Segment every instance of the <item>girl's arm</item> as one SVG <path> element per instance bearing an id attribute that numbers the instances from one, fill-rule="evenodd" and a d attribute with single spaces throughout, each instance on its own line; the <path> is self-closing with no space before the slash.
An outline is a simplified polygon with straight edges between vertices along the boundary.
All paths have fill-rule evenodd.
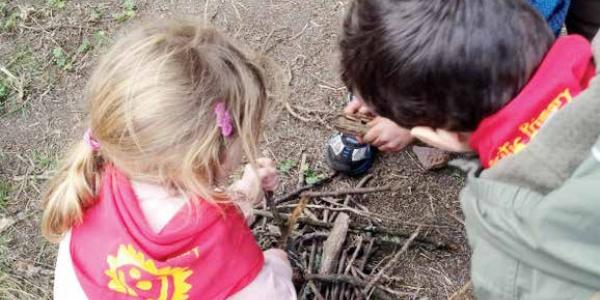
<path id="1" fill-rule="evenodd" d="M 270 249 L 264 252 L 265 260 L 263 268 L 256 278 L 248 286 L 227 299 L 232 300 L 257 300 L 270 299 L 293 300 L 297 299 L 296 291 L 292 282 L 292 269 L 287 259 L 287 255 L 284 251 L 276 249 Z"/>

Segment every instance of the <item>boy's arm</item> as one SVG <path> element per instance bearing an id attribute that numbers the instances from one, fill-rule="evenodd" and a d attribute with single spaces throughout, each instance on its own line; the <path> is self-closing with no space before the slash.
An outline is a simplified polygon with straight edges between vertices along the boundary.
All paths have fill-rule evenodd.
<path id="1" fill-rule="evenodd" d="M 480 178 L 470 178 L 469 182 L 461 194 L 461 203 L 465 217 L 466 226 L 471 246 L 477 251 L 478 244 L 482 239 L 491 244 L 500 251 L 530 267 L 577 285 L 587 287 L 592 290 L 597 290 L 600 285 L 600 202 L 598 196 L 600 192 L 600 157 L 596 158 L 592 155 L 588 155 L 586 160 L 577 168 L 572 177 L 568 179 L 557 189 L 546 195 L 516 186 Z M 600 140 L 597 141 L 596 152 L 600 153 Z"/>

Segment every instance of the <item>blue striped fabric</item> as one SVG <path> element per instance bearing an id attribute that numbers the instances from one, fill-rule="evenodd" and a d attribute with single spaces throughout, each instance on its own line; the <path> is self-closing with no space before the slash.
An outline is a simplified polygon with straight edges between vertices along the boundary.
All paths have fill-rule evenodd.
<path id="1" fill-rule="evenodd" d="M 570 0 L 528 0 L 545 18 L 555 34 L 558 35 L 563 25 L 568 11 Z"/>

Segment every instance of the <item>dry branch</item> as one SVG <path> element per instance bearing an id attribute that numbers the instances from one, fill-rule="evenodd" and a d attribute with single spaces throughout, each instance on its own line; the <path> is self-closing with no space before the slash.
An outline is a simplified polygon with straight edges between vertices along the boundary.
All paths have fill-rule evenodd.
<path id="1" fill-rule="evenodd" d="M 368 295 L 373 287 L 374 287 L 388 269 L 395 265 L 404 252 L 406 252 L 412 242 L 416 239 L 420 232 L 421 228 L 422 227 L 418 227 L 417 229 L 409 238 L 404 244 L 403 246 L 394 256 L 369 282 L 364 288 L 363 293 Z"/>
<path id="2" fill-rule="evenodd" d="M 350 189 L 346 189 L 334 191 L 312 192 L 312 191 L 300 193 L 302 197 L 309 197 L 313 198 L 318 197 L 337 197 L 346 195 L 350 195 L 363 194 L 384 192 L 389 191 L 394 191 L 398 189 L 392 185 L 384 185 L 386 186 L 376 187 L 358 188 Z"/>
<path id="3" fill-rule="evenodd" d="M 346 114 L 336 116 L 334 120 L 334 128 L 340 132 L 356 136 L 362 137 L 368 132 L 369 128 L 367 125 L 369 122 L 373 120 L 373 117 L 363 114 L 354 114 L 350 115 Z"/>
<path id="4" fill-rule="evenodd" d="M 353 232 L 362 232 L 387 235 L 406 239 L 411 236 L 409 233 L 370 225 L 350 224 L 348 229 Z M 443 249 L 451 250 L 454 249 L 454 245 L 441 241 L 437 241 L 423 237 L 418 237 L 414 239 L 414 244 L 428 248 Z M 298 222 L 304 224 L 317 227 L 331 229 L 334 225 L 331 223 L 303 217 L 298 218 Z M 274 217 L 272 213 L 264 210 L 254 209 L 253 214 L 266 218 L 273 219 Z M 279 214 L 284 218 L 290 217 L 289 214 Z"/>
<path id="5" fill-rule="evenodd" d="M 334 179 L 338 174 L 337 172 L 333 172 L 323 179 L 311 185 L 304 186 L 297 189 L 296 190 L 284 195 L 279 198 L 273 200 L 274 204 L 277 205 L 291 201 L 295 199 L 301 195 L 304 192 L 310 189 L 318 187 L 327 183 Z"/>
<path id="6" fill-rule="evenodd" d="M 317 281 L 336 284 L 342 283 L 346 283 L 352 285 L 356 287 L 363 288 L 368 284 L 367 282 L 348 275 L 332 274 L 325 275 L 319 274 L 305 274 L 305 279 L 309 281 Z M 385 300 L 390 299 L 394 299 L 388 295 L 388 294 L 376 287 L 374 291 L 374 295 L 376 296 L 376 299 L 383 299 Z"/>
<path id="7" fill-rule="evenodd" d="M 332 272 L 334 268 L 339 256 L 346 238 L 349 227 L 350 221 L 350 217 L 346 214 L 343 213 L 338 215 L 329 236 L 324 244 L 324 248 L 321 263 L 319 274 L 328 274 Z"/>

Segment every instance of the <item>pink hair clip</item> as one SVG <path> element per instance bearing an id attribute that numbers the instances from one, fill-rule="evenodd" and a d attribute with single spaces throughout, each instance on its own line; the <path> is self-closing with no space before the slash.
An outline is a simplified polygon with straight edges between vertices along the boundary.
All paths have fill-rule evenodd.
<path id="1" fill-rule="evenodd" d="M 215 106 L 214 110 L 216 117 L 217 125 L 220 129 L 222 136 L 226 137 L 230 137 L 233 133 L 233 128 L 231 116 L 227 110 L 224 103 L 220 100 Z"/>
<path id="2" fill-rule="evenodd" d="M 100 148 L 100 144 L 93 136 L 91 132 L 91 129 L 87 129 L 85 133 L 84 134 L 83 139 L 90 148 L 94 151 L 98 151 Z"/>

